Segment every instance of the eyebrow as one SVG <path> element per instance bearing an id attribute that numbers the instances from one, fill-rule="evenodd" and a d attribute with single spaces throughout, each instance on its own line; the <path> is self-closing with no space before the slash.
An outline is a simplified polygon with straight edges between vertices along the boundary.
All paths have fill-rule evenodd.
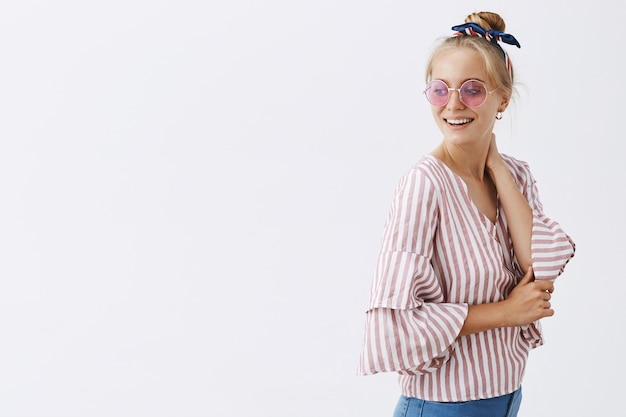
<path id="1" fill-rule="evenodd" d="M 488 83 L 487 81 L 477 77 L 471 77 L 463 80 L 459 85 L 459 88 L 464 83 L 468 81 L 473 80 L 479 81 L 485 84 L 489 84 Z M 451 83 L 444 79 L 440 78 L 431 78 L 430 82 L 431 81 L 438 80 L 442 81 L 448 85 L 450 86 Z M 450 88 L 454 88 L 456 87 L 452 87 Z"/>

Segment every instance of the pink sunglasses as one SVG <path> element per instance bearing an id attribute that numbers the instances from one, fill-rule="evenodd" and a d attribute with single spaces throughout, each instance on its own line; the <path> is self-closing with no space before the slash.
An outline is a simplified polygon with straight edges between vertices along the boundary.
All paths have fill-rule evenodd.
<path id="1" fill-rule="evenodd" d="M 440 107 L 445 106 L 448 102 L 452 91 L 457 91 L 461 102 L 469 107 L 479 107 L 486 101 L 488 94 L 493 93 L 496 89 L 488 91 L 486 86 L 483 82 L 476 80 L 470 80 L 466 81 L 458 88 L 450 88 L 443 80 L 432 80 L 426 87 L 424 91 L 426 98 L 433 106 Z"/>

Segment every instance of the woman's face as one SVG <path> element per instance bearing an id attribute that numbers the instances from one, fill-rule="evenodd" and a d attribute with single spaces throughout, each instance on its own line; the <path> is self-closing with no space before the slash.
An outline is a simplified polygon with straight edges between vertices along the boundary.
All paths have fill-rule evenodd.
<path id="1" fill-rule="evenodd" d="M 441 107 L 431 106 L 432 113 L 436 123 L 444 136 L 444 140 L 450 144 L 459 145 L 469 145 L 483 143 L 489 144 L 494 125 L 496 113 L 505 109 L 508 103 L 508 98 L 503 96 L 501 92 L 497 90 L 487 94 L 486 101 L 478 107 L 469 107 L 461 101 L 458 91 L 449 91 L 450 96 L 447 104 Z M 475 50 L 468 48 L 459 48 L 443 52 L 436 57 L 432 66 L 431 80 L 442 80 L 451 88 L 458 89 L 466 80 L 479 80 L 486 85 L 488 92 L 495 89 L 494 85 L 487 73 L 482 56 Z"/>

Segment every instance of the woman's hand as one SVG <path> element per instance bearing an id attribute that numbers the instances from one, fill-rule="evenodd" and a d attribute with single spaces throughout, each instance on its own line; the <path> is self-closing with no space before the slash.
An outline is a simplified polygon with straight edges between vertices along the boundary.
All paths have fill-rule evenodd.
<path id="1" fill-rule="evenodd" d="M 510 294 L 507 299 L 498 302 L 474 305 L 470 305 L 467 317 L 459 335 L 463 336 L 496 328 L 521 326 L 526 325 L 545 317 L 551 316 L 555 313 L 551 308 L 550 300 L 555 285 L 550 281 L 534 281 L 534 274 L 530 266 L 526 273 Z"/>
<path id="2" fill-rule="evenodd" d="M 551 294 L 554 289 L 554 284 L 550 281 L 535 281 L 532 267 L 529 267 L 526 273 L 503 303 L 507 326 L 518 326 L 528 324 L 545 317 L 551 316 L 555 313 L 550 304 Z"/>
<path id="3" fill-rule="evenodd" d="M 486 168 L 490 175 L 493 175 L 494 169 L 498 167 L 502 167 L 504 163 L 501 158 L 500 154 L 497 148 L 496 140 L 496 136 L 492 132 L 490 143 L 486 160 Z"/>

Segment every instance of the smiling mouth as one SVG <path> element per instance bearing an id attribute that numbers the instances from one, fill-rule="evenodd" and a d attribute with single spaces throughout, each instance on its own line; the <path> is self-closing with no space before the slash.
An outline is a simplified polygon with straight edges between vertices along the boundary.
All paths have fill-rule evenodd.
<path id="1" fill-rule="evenodd" d="M 475 119 L 467 118 L 463 118 L 461 119 L 443 119 L 450 125 L 455 126 L 459 126 L 468 124 L 474 120 Z"/>

